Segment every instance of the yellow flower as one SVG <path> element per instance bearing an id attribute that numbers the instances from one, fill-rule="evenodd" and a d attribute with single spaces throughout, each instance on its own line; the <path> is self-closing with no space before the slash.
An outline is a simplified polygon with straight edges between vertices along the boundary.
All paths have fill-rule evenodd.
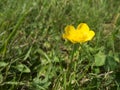
<path id="1" fill-rule="evenodd" d="M 90 30 L 87 24 L 85 23 L 80 23 L 77 27 L 77 29 L 73 28 L 75 27 L 71 25 L 66 26 L 65 29 L 65 33 L 63 33 L 63 38 L 68 40 L 72 42 L 73 43 L 82 43 L 88 41 L 89 41 L 94 37 L 95 33 L 94 31 Z"/>

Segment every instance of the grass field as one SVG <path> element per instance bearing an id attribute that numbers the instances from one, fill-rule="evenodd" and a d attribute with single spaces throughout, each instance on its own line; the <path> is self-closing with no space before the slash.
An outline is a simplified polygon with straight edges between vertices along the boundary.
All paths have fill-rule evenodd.
<path id="1" fill-rule="evenodd" d="M 120 90 L 120 0 L 0 0 L 0 90 Z M 81 43 L 74 44 L 62 38 L 62 34 L 64 33 L 64 28 L 68 25 L 72 25 L 76 27 L 81 23 L 87 23 L 90 28 L 95 32 L 94 38 L 90 41 L 80 44 Z"/>

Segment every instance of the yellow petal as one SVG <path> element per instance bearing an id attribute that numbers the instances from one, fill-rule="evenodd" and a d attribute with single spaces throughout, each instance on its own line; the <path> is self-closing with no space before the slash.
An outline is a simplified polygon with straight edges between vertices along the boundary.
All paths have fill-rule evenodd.
<path id="1" fill-rule="evenodd" d="M 65 40 L 66 39 L 66 35 L 64 34 L 62 34 L 62 36 Z"/>
<path id="2" fill-rule="evenodd" d="M 85 23 L 80 23 L 77 28 L 77 30 L 83 31 L 84 32 L 88 32 L 89 30 L 89 28 L 87 24 Z"/>
<path id="3" fill-rule="evenodd" d="M 70 25 L 69 25 L 65 27 L 65 34 L 68 34 L 66 35 L 70 34 L 75 31 L 75 30 L 74 26 Z"/>
<path id="4" fill-rule="evenodd" d="M 76 31 L 74 27 L 75 26 L 69 25 L 65 27 L 65 33 L 61 36 L 65 39 L 67 39 L 73 43 L 75 43 L 76 33 Z"/>
<path id="5" fill-rule="evenodd" d="M 90 32 L 89 30 L 89 34 L 87 39 L 88 41 L 92 39 L 95 35 L 95 32 L 91 30 Z"/>

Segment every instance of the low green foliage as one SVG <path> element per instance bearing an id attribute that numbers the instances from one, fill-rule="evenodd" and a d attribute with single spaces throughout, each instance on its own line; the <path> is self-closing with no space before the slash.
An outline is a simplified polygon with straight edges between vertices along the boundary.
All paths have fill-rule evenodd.
<path id="1" fill-rule="evenodd" d="M 0 90 L 119 90 L 120 88 L 120 27 L 120 0 L 0 0 Z M 86 22 L 89 26 L 96 34 L 93 40 L 82 44 L 73 44 L 68 41 L 62 40 L 62 34 L 66 25 L 72 25 L 76 27 L 81 22 Z"/>
<path id="2" fill-rule="evenodd" d="M 106 58 L 105 54 L 101 52 L 98 52 L 95 56 L 95 66 L 103 66 L 105 64 Z"/>

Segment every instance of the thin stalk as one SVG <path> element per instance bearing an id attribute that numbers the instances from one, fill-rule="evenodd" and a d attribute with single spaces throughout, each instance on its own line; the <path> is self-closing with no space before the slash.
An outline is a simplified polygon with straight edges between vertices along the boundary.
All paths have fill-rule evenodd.
<path id="1" fill-rule="evenodd" d="M 67 81 L 66 77 L 67 79 L 66 75 L 66 71 L 64 74 L 64 90 L 66 90 L 67 83 L 66 79 Z"/>

